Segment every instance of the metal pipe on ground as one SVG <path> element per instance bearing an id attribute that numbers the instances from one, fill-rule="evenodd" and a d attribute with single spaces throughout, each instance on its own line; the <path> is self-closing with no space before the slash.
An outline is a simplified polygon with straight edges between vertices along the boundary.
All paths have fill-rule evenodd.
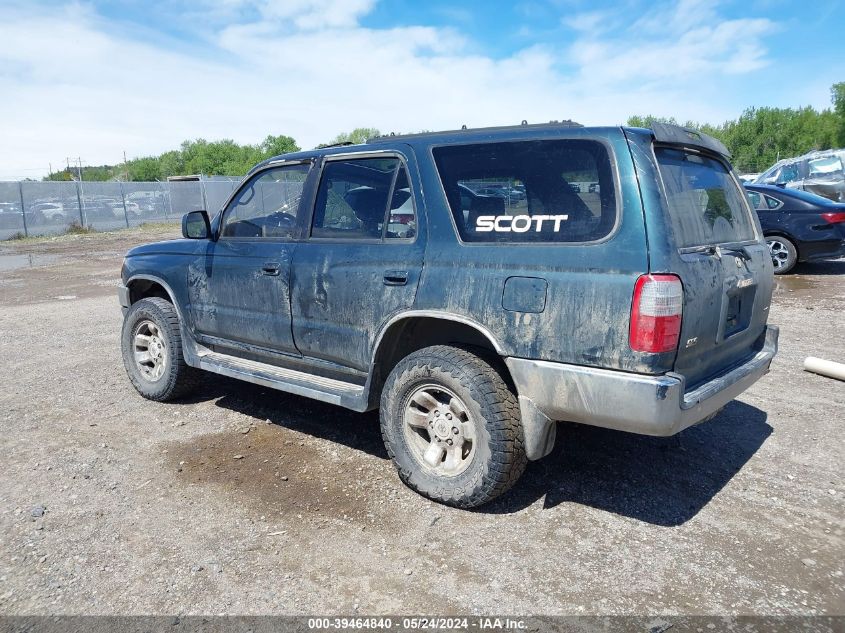
<path id="1" fill-rule="evenodd" d="M 824 376 L 840 380 L 845 382 L 845 364 L 835 362 L 814 357 L 807 357 L 804 362 L 804 370 Z"/>

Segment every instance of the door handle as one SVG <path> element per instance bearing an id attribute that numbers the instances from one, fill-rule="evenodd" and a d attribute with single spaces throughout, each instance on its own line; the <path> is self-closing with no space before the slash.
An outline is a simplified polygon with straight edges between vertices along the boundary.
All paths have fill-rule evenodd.
<path id="1" fill-rule="evenodd" d="M 405 285 L 408 280 L 408 271 L 398 270 L 389 270 L 384 273 L 383 281 L 384 280 L 384 285 L 393 286 Z"/>
<path id="2" fill-rule="evenodd" d="M 266 275 L 273 276 L 279 275 L 280 269 L 280 264 L 276 262 L 265 262 L 262 267 L 262 273 Z"/>

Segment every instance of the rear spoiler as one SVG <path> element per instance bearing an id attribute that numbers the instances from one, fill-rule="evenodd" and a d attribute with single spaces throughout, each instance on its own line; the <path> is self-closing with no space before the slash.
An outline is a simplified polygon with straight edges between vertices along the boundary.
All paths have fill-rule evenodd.
<path id="1" fill-rule="evenodd" d="M 657 142 L 666 144 L 699 147 L 722 155 L 728 159 L 732 156 L 724 144 L 720 141 L 708 135 L 690 128 L 685 128 L 680 126 L 655 122 L 650 126 L 654 137 Z"/>

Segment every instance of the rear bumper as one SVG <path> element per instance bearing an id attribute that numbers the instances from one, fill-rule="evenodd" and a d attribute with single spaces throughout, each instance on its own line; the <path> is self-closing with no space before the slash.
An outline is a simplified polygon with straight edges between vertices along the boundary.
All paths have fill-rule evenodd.
<path id="1" fill-rule="evenodd" d="M 799 250 L 799 258 L 801 261 L 810 262 L 827 259 L 836 259 L 845 256 L 845 240 L 827 240 L 825 241 L 800 243 Z"/>
<path id="2" fill-rule="evenodd" d="M 544 361 L 510 358 L 506 361 L 518 391 L 529 459 L 538 459 L 551 450 L 554 440 L 554 421 L 569 421 L 653 436 L 670 436 L 711 416 L 749 387 L 767 372 L 777 350 L 778 327 L 767 326 L 763 348 L 745 362 L 687 393 L 683 376 L 671 374 L 652 376 Z"/>

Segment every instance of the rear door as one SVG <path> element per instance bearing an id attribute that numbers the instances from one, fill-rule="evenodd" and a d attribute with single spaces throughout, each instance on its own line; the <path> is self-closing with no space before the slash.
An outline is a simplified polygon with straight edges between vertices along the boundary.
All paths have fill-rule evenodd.
<path id="1" fill-rule="evenodd" d="M 328 156 L 323 164 L 308 239 L 299 245 L 294 255 L 291 289 L 294 340 L 299 351 L 305 356 L 332 362 L 360 371 L 368 371 L 374 339 L 383 323 L 392 315 L 413 306 L 423 263 L 425 233 L 420 221 L 419 189 L 413 155 L 380 152 L 374 154 L 338 155 Z"/>
<path id="2" fill-rule="evenodd" d="M 688 389 L 706 381 L 745 360 L 762 343 L 772 290 L 772 264 L 767 246 L 760 238 L 759 224 L 744 191 L 725 160 L 717 155 L 691 148 L 655 145 L 654 150 L 663 196 L 662 217 L 647 213 L 647 226 L 661 221 L 669 225 L 668 242 L 672 272 L 679 275 L 684 287 L 683 323 L 674 371 L 685 376 Z"/>

